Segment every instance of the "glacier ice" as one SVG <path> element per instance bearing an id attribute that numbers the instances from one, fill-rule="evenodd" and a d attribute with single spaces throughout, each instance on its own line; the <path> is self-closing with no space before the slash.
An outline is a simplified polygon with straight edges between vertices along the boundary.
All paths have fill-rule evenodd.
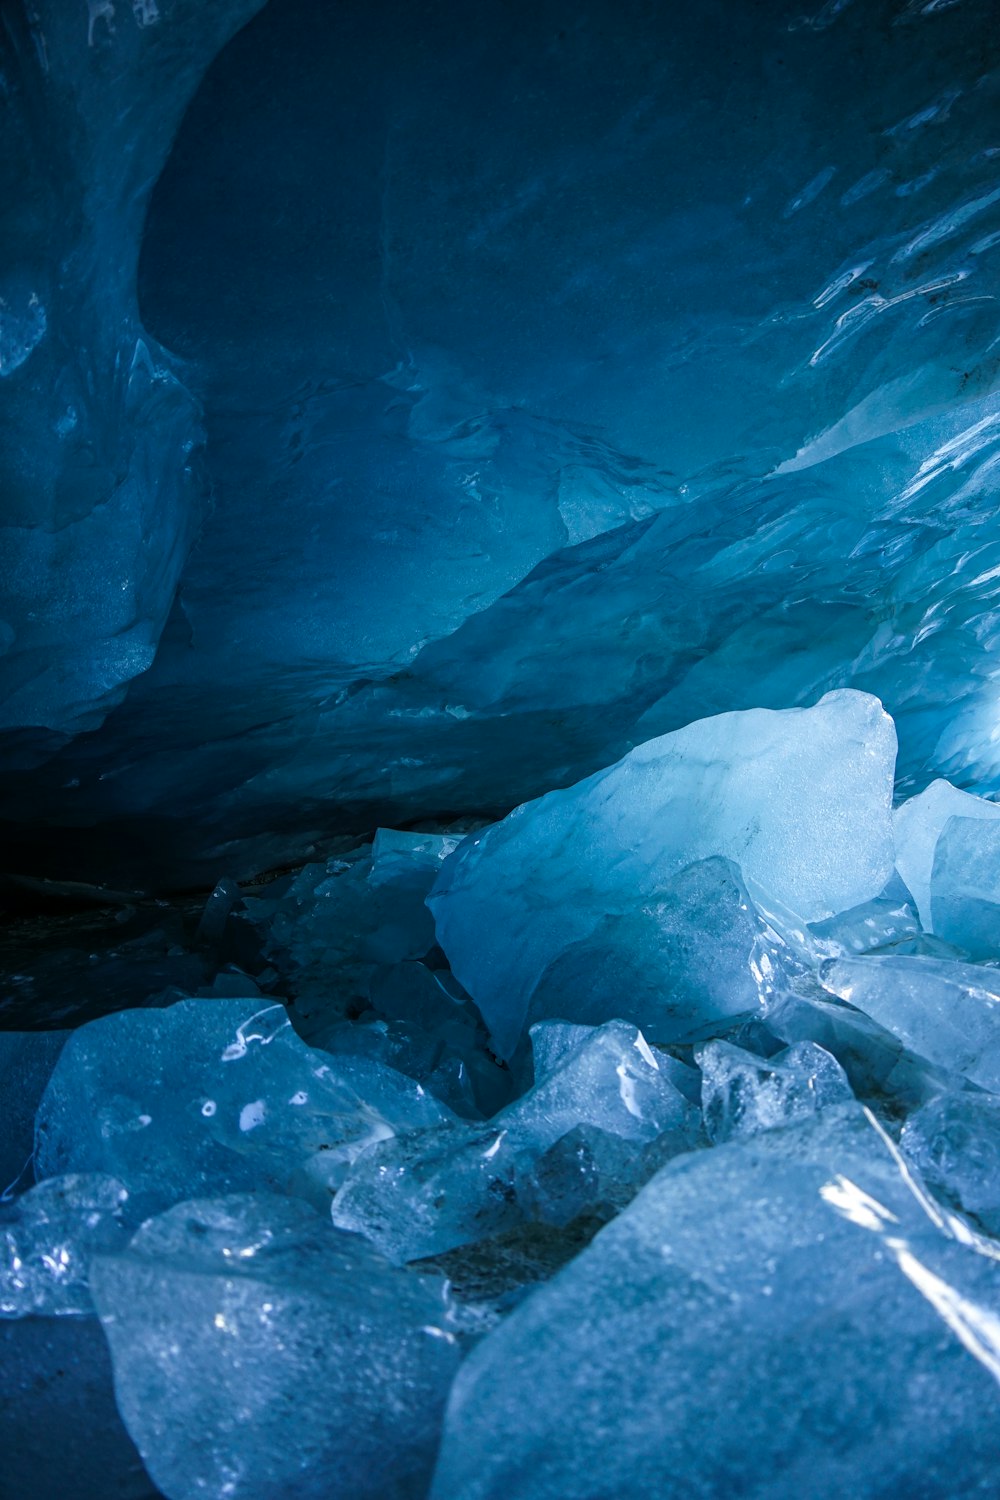
<path id="1" fill-rule="evenodd" d="M 877 700 L 859 692 L 832 692 L 809 710 L 753 711 L 707 719 L 638 747 L 621 762 L 577 785 L 525 805 L 481 836 L 470 836 L 445 864 L 429 898 L 437 934 L 454 972 L 479 1004 L 500 1053 L 510 1055 L 527 1021 L 549 1016 L 595 1022 L 620 964 L 623 992 L 610 1011 L 631 1017 L 630 965 L 641 964 L 656 999 L 639 993 L 635 1019 L 658 1041 L 694 1036 L 720 1018 L 710 974 L 738 1012 L 760 1002 L 752 977 L 759 970 L 754 915 L 737 892 L 721 901 L 722 927 L 692 956 L 707 921 L 699 912 L 693 919 L 694 941 L 672 937 L 669 917 L 661 947 L 660 892 L 694 863 L 720 857 L 737 862 L 750 889 L 816 922 L 878 895 L 893 869 L 891 803 L 896 747 L 894 727 Z M 700 891 L 679 890 L 679 903 L 719 900 Z M 685 995 L 677 1016 L 670 1012 L 674 985 Z M 588 972 L 598 974 L 595 996 L 588 995 Z"/>
<path id="2" fill-rule="evenodd" d="M 423 1493 L 430 1478 L 445 1400 L 460 1355 L 442 1279 L 393 1271 L 356 1238 L 339 1234 L 306 1204 L 258 1193 L 191 1200 L 147 1221 L 124 1250 L 94 1258 L 91 1290 L 111 1348 L 119 1410 L 155 1482 L 174 1500 L 210 1495 L 277 1500 L 281 1497 L 408 1500 Z"/>
<path id="3" fill-rule="evenodd" d="M 908 1117 L 901 1133 L 900 1145 L 925 1182 L 948 1203 L 971 1216 L 991 1235 L 1000 1231 L 1000 1101 L 985 1092 L 943 1092 Z"/>
<path id="4" fill-rule="evenodd" d="M 615 1019 L 598 1028 L 584 1028 L 555 1059 L 549 1058 L 549 1067 L 530 1090 L 484 1125 L 453 1125 L 394 1137 L 360 1155 L 333 1202 L 333 1220 L 339 1227 L 361 1233 L 391 1260 L 403 1262 L 425 1258 L 500 1232 L 519 1222 L 530 1209 L 533 1192 L 519 1193 L 519 1183 L 530 1182 L 536 1162 L 562 1138 L 584 1126 L 629 1144 L 621 1159 L 626 1182 L 640 1171 L 636 1161 L 654 1141 L 664 1157 L 698 1143 L 699 1114 L 672 1080 L 668 1058 L 661 1062 L 635 1026 Z"/>
<path id="5" fill-rule="evenodd" d="M 1000 959 L 1000 829 L 995 820 L 960 817 L 948 818 L 937 842 L 930 887 L 934 934 L 976 960 Z"/>
<path id="6" fill-rule="evenodd" d="M 834 1057 L 814 1042 L 798 1042 L 763 1059 L 725 1041 L 710 1041 L 695 1054 L 702 1074 L 702 1099 L 706 1131 L 714 1143 L 789 1124 L 853 1097 L 846 1075 Z"/>
<path id="7" fill-rule="evenodd" d="M 48 1179 L 21 1195 L 10 1207 L 0 1209 L 0 1317 L 49 1316 L 92 1313 L 89 1291 L 89 1264 L 94 1253 L 123 1247 L 129 1235 L 125 1210 L 129 1194 L 118 1180 L 97 1174 L 72 1174 Z"/>
<path id="8" fill-rule="evenodd" d="M 1000 977 L 996 971 L 954 961 L 916 956 L 872 956 L 828 961 L 822 968 L 822 981 L 826 988 L 886 1027 L 913 1052 L 992 1091 L 1000 1091 Z"/>
<path id="9" fill-rule="evenodd" d="M 380 1063 L 364 1057 L 332 1057 L 311 1050 L 295 1035 L 283 1005 L 250 1000 L 188 999 L 163 1009 L 118 1012 L 76 1030 L 63 1050 L 38 1110 L 35 1161 L 39 1178 L 75 1173 L 105 1173 L 121 1179 L 143 1214 L 167 1207 L 181 1198 L 255 1189 L 289 1191 L 327 1206 L 350 1161 L 372 1142 L 405 1128 L 414 1129 L 451 1119 L 451 1113 L 418 1084 Z"/>
<path id="10" fill-rule="evenodd" d="M 938 1226 L 893 1156 L 893 1148 L 857 1106 L 842 1105 L 799 1124 L 689 1155 L 667 1165 L 623 1213 L 548 1285 L 538 1290 L 472 1352 L 455 1380 L 433 1492 L 434 1500 L 481 1500 L 514 1492 L 524 1500 L 672 1494 L 768 1496 L 921 1494 L 929 1499 L 990 1489 L 998 1463 L 996 1324 L 1000 1275 L 994 1254 L 980 1254 Z"/>
<path id="11" fill-rule="evenodd" d="M 951 818 L 992 820 L 1000 818 L 1000 806 L 961 790 L 942 779 L 937 779 L 917 796 L 904 801 L 894 812 L 894 831 L 897 869 L 913 896 L 922 924 L 927 931 L 935 932 L 932 883 L 938 844 Z"/>

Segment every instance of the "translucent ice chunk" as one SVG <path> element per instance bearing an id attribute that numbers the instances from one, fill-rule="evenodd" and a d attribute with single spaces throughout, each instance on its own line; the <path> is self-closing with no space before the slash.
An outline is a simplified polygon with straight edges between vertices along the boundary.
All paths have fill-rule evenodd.
<path id="1" fill-rule="evenodd" d="M 1000 973 L 968 964 L 919 956 L 877 956 L 829 961 L 820 971 L 824 986 L 893 1032 L 908 1048 L 941 1067 L 961 1075 L 994 1092 L 1000 1091 Z"/>
<path id="2" fill-rule="evenodd" d="M 333 1220 L 338 1226 L 364 1234 L 390 1259 L 401 1262 L 423 1258 L 501 1232 L 523 1219 L 526 1209 L 518 1195 L 517 1182 L 530 1180 L 532 1164 L 558 1140 L 579 1126 L 594 1127 L 631 1145 L 634 1154 L 652 1141 L 663 1140 L 665 1153 L 686 1149 L 699 1138 L 698 1111 L 681 1094 L 635 1026 L 615 1020 L 592 1031 L 568 1050 L 536 1086 L 483 1127 L 452 1126 L 386 1141 L 359 1158 L 333 1203 Z"/>
<path id="3" fill-rule="evenodd" d="M 0 1317 L 50 1316 L 93 1312 L 88 1286 L 90 1257 L 98 1251 L 122 1248 L 130 1234 L 123 1216 L 128 1195 L 122 1184 L 109 1176 L 82 1174 L 49 1179 L 31 1189 L 0 1212 Z"/>
<path id="4" fill-rule="evenodd" d="M 449 1111 L 414 1081 L 366 1057 L 331 1057 L 310 1049 L 294 1034 L 283 1006 L 246 1000 L 184 1000 L 164 1010 L 123 1011 L 90 1023 L 70 1036 L 37 1113 L 36 1166 L 41 1177 L 70 1172 L 104 1172 L 121 1178 L 145 1214 L 192 1195 L 258 1188 L 289 1192 L 326 1204 L 351 1160 L 368 1146 L 400 1129 L 414 1129 L 454 1118 Z"/>
<path id="5" fill-rule="evenodd" d="M 960 790 L 945 780 L 939 779 L 932 782 L 922 793 L 902 803 L 893 814 L 896 854 L 896 868 L 914 898 L 923 927 L 930 932 L 936 931 L 931 898 L 931 881 L 937 844 L 947 822 L 952 817 L 992 820 L 1000 818 L 1000 806 Z"/>
<path id="6" fill-rule="evenodd" d="M 714 1143 L 790 1124 L 814 1114 L 830 1104 L 843 1103 L 853 1097 L 845 1072 L 833 1056 L 813 1042 L 798 1042 L 765 1060 L 727 1042 L 713 1040 L 695 1054 L 702 1073 L 703 1112 L 707 1133 Z"/>
<path id="7" fill-rule="evenodd" d="M 480 1006 L 502 1055 L 510 1055 L 529 1015 L 593 1021 L 629 1010 L 630 954 L 641 951 L 648 986 L 657 951 L 660 893 L 686 866 L 720 855 L 739 864 L 751 890 L 757 888 L 810 922 L 871 899 L 883 888 L 892 870 L 891 791 L 896 748 L 894 727 L 876 698 L 853 691 L 837 691 L 811 709 L 745 711 L 706 719 L 639 746 L 617 764 L 569 788 L 526 804 L 482 835 L 467 839 L 446 863 L 429 899 L 440 941 L 458 978 Z M 660 976 L 672 984 L 684 971 L 680 942 L 669 944 Z M 754 989 L 728 975 L 723 991 L 734 994 L 729 1013 L 745 1007 Z M 691 995 L 685 1001 L 687 1024 L 718 1014 L 717 1003 L 690 1012 Z M 657 1041 L 665 1039 L 642 1013 L 635 1017 Z M 695 995 L 703 991 L 700 963 L 696 960 Z M 549 985 L 543 1012 L 532 1000 Z M 710 924 L 702 911 L 688 931 Z M 623 968 L 623 983 L 613 985 L 616 963 Z M 736 901 L 732 924 L 743 921 Z M 559 964 L 570 966 L 559 983 Z"/>
<path id="8" fill-rule="evenodd" d="M 947 1202 L 973 1216 L 990 1234 L 1000 1234 L 1000 1100 L 986 1094 L 964 1092 L 941 1095 L 911 1115 L 903 1128 L 900 1145 L 928 1184 Z"/>
<path id="9" fill-rule="evenodd" d="M 935 934 L 977 960 L 1000 957 L 1000 818 L 989 819 L 960 816 L 947 819 L 937 841 L 931 877 L 931 907 Z"/>
<path id="10" fill-rule="evenodd" d="M 434 1459 L 443 1409 L 459 1356 L 441 1280 L 392 1270 L 358 1239 L 339 1234 L 305 1204 L 261 1194 L 187 1202 L 144 1224 L 125 1252 L 94 1260 L 92 1291 L 111 1348 L 119 1408 L 154 1480 L 172 1500 L 225 1496 L 237 1500 L 406 1500 L 424 1493 Z"/>
<path id="11" fill-rule="evenodd" d="M 687 1155 L 667 1165 L 622 1214 L 552 1281 L 538 1288 L 474 1349 L 454 1383 L 432 1500 L 556 1500 L 604 1500 L 611 1496 L 742 1496 L 760 1500 L 918 1494 L 927 1500 L 991 1490 L 998 1458 L 996 1329 L 1000 1300 L 1000 1263 L 947 1237 L 921 1205 L 919 1183 L 901 1175 L 891 1147 L 858 1107 L 843 1104 L 789 1128 Z"/>

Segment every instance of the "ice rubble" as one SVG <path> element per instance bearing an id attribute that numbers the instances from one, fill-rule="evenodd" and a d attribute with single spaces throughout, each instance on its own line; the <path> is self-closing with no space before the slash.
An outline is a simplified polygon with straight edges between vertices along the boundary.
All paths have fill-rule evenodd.
<path id="1" fill-rule="evenodd" d="M 197 931 L 223 953 L 232 927 L 258 931 L 272 995 L 230 969 L 202 994 L 99 1017 L 33 1048 L 16 1037 L 7 1052 L 39 1098 L 32 1158 L 0 1210 L 0 1330 L 20 1415 L 37 1379 L 43 1431 L 80 1414 L 102 1430 L 80 1472 L 105 1452 L 109 1494 L 266 1500 L 281 1495 L 481 1499 L 510 1492 L 552 1500 L 622 1493 L 793 1496 L 914 1492 L 938 1500 L 988 1487 L 996 1476 L 1000 1310 L 1000 1006 L 992 963 L 924 931 L 895 861 L 890 810 L 894 732 L 876 699 L 837 692 L 808 710 L 723 716 L 649 743 L 615 766 L 471 834 L 391 832 L 259 890 L 222 887 L 210 897 Z M 519 1038 L 528 968 L 585 932 L 589 953 L 552 1014 Z M 644 933 L 641 962 L 671 966 L 637 989 L 638 961 L 622 934 Z M 48 1493 L 85 1496 L 50 1454 Z M 54 1352 L 87 1378 L 46 1385 Z M 18 1112 L 4 1126 L 24 1145 Z M 989 831 L 989 816 L 958 821 Z"/>

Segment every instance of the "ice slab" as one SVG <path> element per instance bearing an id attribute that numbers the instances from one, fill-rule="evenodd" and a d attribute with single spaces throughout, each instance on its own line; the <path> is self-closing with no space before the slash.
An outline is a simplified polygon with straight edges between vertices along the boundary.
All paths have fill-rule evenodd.
<path id="1" fill-rule="evenodd" d="M 240 1500 L 411 1500 L 424 1493 L 431 1474 L 447 1392 L 460 1358 L 442 1279 L 392 1270 L 359 1239 L 340 1234 L 305 1204 L 260 1194 L 187 1202 L 144 1224 L 125 1251 L 94 1260 L 92 1291 L 111 1348 L 119 1410 L 153 1478 L 172 1500 L 225 1496 Z"/>
<path id="2" fill-rule="evenodd" d="M 996 1321 L 1000 1300 L 1000 1265 L 941 1230 L 896 1164 L 893 1147 L 859 1108 L 847 1104 L 791 1127 L 683 1157 L 667 1165 L 612 1224 L 549 1284 L 538 1289 L 474 1350 L 455 1381 L 432 1500 L 543 1500 L 665 1495 L 800 1500 L 802 1496 L 918 1494 L 930 1500 L 991 1488 L 998 1463 Z"/>
<path id="3" fill-rule="evenodd" d="M 707 1135 L 716 1144 L 730 1139 L 788 1125 L 814 1114 L 829 1105 L 846 1102 L 854 1097 L 844 1070 L 832 1055 L 813 1042 L 798 1042 L 764 1059 L 730 1043 L 713 1040 L 698 1050 L 695 1057 L 702 1072 L 702 1105 Z"/>
<path id="4" fill-rule="evenodd" d="M 823 965 L 821 977 L 825 987 L 887 1028 L 908 1048 L 942 1068 L 965 1077 L 991 1092 L 1000 1092 L 1000 977 L 995 970 L 958 962 L 918 956 L 872 956 L 867 958 L 832 960 Z"/>
<path id="5" fill-rule="evenodd" d="M 900 875 L 913 896 L 923 927 L 930 932 L 935 931 L 931 884 L 937 844 L 950 818 L 1000 820 L 1000 805 L 963 791 L 943 779 L 936 779 L 920 794 L 901 803 L 894 811 L 893 820 L 896 850 L 895 863 Z"/>
<path id="6" fill-rule="evenodd" d="M 361 1057 L 333 1057 L 310 1049 L 294 1034 L 283 1006 L 256 1001 L 201 999 L 181 1001 L 163 1010 L 124 1011 L 87 1024 L 69 1039 L 38 1109 L 35 1168 L 42 1178 L 69 1172 L 103 1172 L 123 1181 L 143 1215 L 196 1194 L 265 1189 L 303 1195 L 325 1207 L 351 1160 L 373 1142 L 401 1130 L 452 1120 L 451 1112 L 416 1083 L 376 1061 Z"/>
<path id="7" fill-rule="evenodd" d="M 528 1019 L 601 1020 L 612 1014 L 632 1016 L 628 995 L 640 966 L 646 983 L 635 1018 L 658 1041 L 757 1003 L 753 916 L 736 887 L 722 900 L 722 922 L 698 952 L 706 911 L 720 896 L 704 887 L 709 873 L 687 874 L 695 889 L 662 894 L 690 865 L 720 858 L 737 863 L 751 891 L 759 890 L 808 921 L 818 921 L 877 896 L 892 873 L 891 795 L 896 731 L 877 699 L 859 692 L 828 693 L 814 708 L 722 714 L 641 745 L 615 765 L 575 785 L 526 804 L 482 835 L 470 837 L 447 861 L 427 902 L 434 912 L 438 938 L 459 980 L 479 1004 L 501 1054 L 510 1055 Z M 688 985 L 677 1017 L 649 1015 L 648 989 L 658 986 L 665 995 Z M 713 943 L 720 952 L 714 971 L 709 960 Z M 693 937 L 696 945 L 688 967 L 687 946 Z"/>
<path id="8" fill-rule="evenodd" d="M 425 1258 L 504 1231 L 523 1220 L 535 1195 L 530 1188 L 523 1203 L 516 1184 L 530 1180 L 534 1163 L 563 1136 L 581 1127 L 594 1128 L 631 1145 L 631 1155 L 622 1156 L 631 1173 L 643 1147 L 659 1140 L 665 1155 L 691 1147 L 700 1137 L 700 1115 L 670 1079 L 669 1058 L 661 1062 L 634 1025 L 614 1020 L 591 1031 L 567 1049 L 532 1089 L 483 1126 L 448 1126 L 383 1142 L 358 1159 L 333 1204 L 333 1220 L 339 1227 L 363 1234 L 388 1258 L 401 1262 Z"/>

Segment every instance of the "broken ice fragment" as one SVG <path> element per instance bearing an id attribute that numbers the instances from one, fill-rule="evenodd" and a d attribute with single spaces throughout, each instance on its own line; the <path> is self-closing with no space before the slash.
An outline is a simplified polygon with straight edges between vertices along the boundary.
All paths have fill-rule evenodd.
<path id="1" fill-rule="evenodd" d="M 900 1145 L 926 1182 L 949 1204 L 969 1214 L 990 1234 L 1000 1234 L 1000 1100 L 987 1094 L 966 1092 L 941 1095 L 910 1116 L 903 1129 Z"/>
<path id="2" fill-rule="evenodd" d="M 790 1124 L 809 1116 L 832 1104 L 843 1103 L 853 1097 L 845 1072 L 835 1058 L 814 1042 L 799 1042 L 764 1059 L 726 1042 L 713 1040 L 695 1054 L 702 1073 L 703 1112 L 706 1130 L 713 1143 Z"/>
<path id="3" fill-rule="evenodd" d="M 930 885 L 933 928 L 938 937 L 962 950 L 973 960 L 1000 958 L 1000 818 L 987 820 L 980 817 L 952 816 L 944 825 L 936 845 Z"/>
<path id="4" fill-rule="evenodd" d="M 713 926 L 707 887 L 664 902 L 663 890 L 689 866 L 718 857 L 738 864 L 752 894 L 758 889 L 806 921 L 818 921 L 877 896 L 892 871 L 891 795 L 896 744 L 893 725 L 876 698 L 847 690 L 830 693 L 811 709 L 753 710 L 703 720 L 639 746 L 620 762 L 575 785 L 527 803 L 483 834 L 466 840 L 446 862 L 429 899 L 441 944 L 457 976 L 481 1009 L 501 1054 L 510 1056 L 527 1021 L 547 1016 L 595 1022 L 617 1013 L 633 1018 L 658 1042 L 757 1004 L 757 988 L 751 974 L 753 921 L 737 894 L 724 900 L 725 922 Z M 664 1032 L 649 1011 L 658 992 Z M 706 959 L 714 942 L 721 956 L 714 968 Z M 677 988 L 681 997 L 672 1012 L 669 996 Z M 695 944 L 688 964 L 685 941 Z"/>
<path id="5" fill-rule="evenodd" d="M 305 1204 L 261 1194 L 186 1202 L 144 1224 L 125 1251 L 94 1260 L 92 1293 L 111 1348 L 119 1408 L 154 1480 L 172 1500 L 218 1495 L 235 1500 L 405 1500 L 424 1493 L 430 1477 L 445 1401 L 459 1358 L 442 1280 L 392 1270 L 357 1238 L 340 1234 Z"/>
<path id="6" fill-rule="evenodd" d="M 960 790 L 942 778 L 932 782 L 922 793 L 902 803 L 894 812 L 893 819 L 896 850 L 895 863 L 900 875 L 913 896 L 924 930 L 936 932 L 931 894 L 931 883 L 938 840 L 950 818 L 993 820 L 1000 819 L 1000 806 Z"/>
<path id="7" fill-rule="evenodd" d="M 823 965 L 820 978 L 827 990 L 852 1004 L 895 1034 L 906 1047 L 942 1068 L 961 1075 L 993 1092 L 1000 1092 L 1000 975 L 997 971 L 958 962 L 919 956 L 871 956 L 862 958 L 833 960 Z"/>
<path id="8" fill-rule="evenodd" d="M 996 1418 L 1000 1262 L 946 1237 L 921 1205 L 885 1141 L 857 1106 L 839 1105 L 788 1128 L 685 1155 L 665 1166 L 625 1211 L 547 1285 L 540 1286 L 474 1349 L 455 1380 L 432 1500 L 605 1500 L 612 1496 L 739 1496 L 770 1500 L 856 1495 L 865 1500 L 912 1494 L 933 1500 L 992 1490 L 1000 1457 Z"/>
<path id="9" fill-rule="evenodd" d="M 88 1288 L 88 1275 L 91 1256 L 98 1251 L 124 1247 L 128 1237 L 124 1211 L 128 1195 L 122 1184 L 111 1177 L 82 1173 L 49 1179 L 34 1187 L 0 1211 L 0 1317 L 18 1318 L 35 1315 L 89 1314 L 93 1310 Z"/>
<path id="10" fill-rule="evenodd" d="M 356 1154 L 400 1128 L 414 1129 L 454 1117 L 417 1083 L 365 1057 L 332 1057 L 309 1048 L 294 1034 L 283 1006 L 244 1000 L 183 1000 L 163 1010 L 122 1011 L 90 1023 L 71 1035 L 38 1108 L 36 1162 L 40 1177 L 72 1172 L 105 1172 L 122 1179 L 144 1215 L 192 1195 L 261 1188 L 304 1196 L 324 1206 Z"/>
<path id="11" fill-rule="evenodd" d="M 390 1259 L 401 1262 L 423 1258 L 504 1231 L 524 1218 L 527 1206 L 519 1200 L 517 1183 L 530 1180 L 533 1163 L 559 1139 L 579 1126 L 593 1127 L 630 1144 L 629 1169 L 644 1145 L 661 1140 L 665 1155 L 688 1148 L 699 1139 L 700 1118 L 636 1028 L 619 1020 L 587 1031 L 531 1089 L 484 1126 L 447 1126 L 382 1142 L 359 1158 L 332 1205 L 336 1225 L 364 1234 Z"/>

